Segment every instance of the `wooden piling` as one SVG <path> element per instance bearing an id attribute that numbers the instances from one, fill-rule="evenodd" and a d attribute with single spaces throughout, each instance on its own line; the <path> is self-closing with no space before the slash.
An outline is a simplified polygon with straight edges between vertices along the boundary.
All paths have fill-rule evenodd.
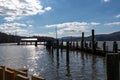
<path id="1" fill-rule="evenodd" d="M 73 40 L 72 47 L 75 48 L 75 42 Z"/>
<path id="2" fill-rule="evenodd" d="M 106 53 L 106 42 L 103 42 L 103 52 Z"/>
<path id="3" fill-rule="evenodd" d="M 57 56 L 59 56 L 59 40 L 57 38 L 56 42 L 57 40 L 56 44 L 57 50 Z"/>
<path id="4" fill-rule="evenodd" d="M 17 45 L 20 45 L 20 41 L 19 42 L 18 40 Z"/>
<path id="5" fill-rule="evenodd" d="M 37 41 L 35 41 L 35 47 L 37 47 Z"/>
<path id="6" fill-rule="evenodd" d="M 88 49 L 88 44 L 89 43 L 85 42 L 85 49 Z"/>
<path id="7" fill-rule="evenodd" d="M 66 57 L 66 61 L 69 61 L 69 41 L 67 41 L 67 46 Z"/>
<path id="8" fill-rule="evenodd" d="M 52 56 L 54 52 L 54 49 L 52 45 L 51 50 Z"/>
<path id="9" fill-rule="evenodd" d="M 113 49 L 114 53 L 117 53 L 118 51 L 118 45 L 116 41 L 114 41 L 113 44 Z"/>
<path id="10" fill-rule="evenodd" d="M 39 77 L 34 75 L 33 77 L 32 75 L 32 80 L 46 80 L 42 77 Z"/>
<path id="11" fill-rule="evenodd" d="M 78 41 L 76 41 L 76 47 L 78 50 Z"/>
<path id="12" fill-rule="evenodd" d="M 91 40 L 89 43 L 89 48 L 91 48 Z"/>
<path id="13" fill-rule="evenodd" d="M 70 76 L 70 71 L 69 60 L 70 62 L 69 55 L 69 50 L 70 44 L 69 46 L 69 41 L 67 41 L 67 45 L 66 58 L 66 68 L 67 72 L 66 76 Z"/>
<path id="14" fill-rule="evenodd" d="M 62 40 L 60 47 L 61 45 L 61 53 L 63 50 L 63 42 Z"/>
<path id="15" fill-rule="evenodd" d="M 84 32 L 82 32 L 82 35 L 81 46 L 82 51 L 84 48 Z"/>
<path id="16" fill-rule="evenodd" d="M 118 53 L 110 53 L 108 54 L 107 55 L 107 80 L 120 80 L 120 69 L 119 71 L 120 67 L 119 69 L 120 58 L 120 54 Z"/>
<path id="17" fill-rule="evenodd" d="M 92 30 L 92 53 L 95 54 L 95 43 L 94 34 L 94 30 Z"/>
<path id="18" fill-rule="evenodd" d="M 96 40 L 95 45 L 95 49 L 98 48 L 98 42 Z"/>

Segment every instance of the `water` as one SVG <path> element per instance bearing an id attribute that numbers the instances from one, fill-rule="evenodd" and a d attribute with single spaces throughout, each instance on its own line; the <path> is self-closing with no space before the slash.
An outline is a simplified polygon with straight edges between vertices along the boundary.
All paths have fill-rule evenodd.
<path id="1" fill-rule="evenodd" d="M 21 68 L 27 68 L 29 71 L 29 75 L 33 75 L 31 74 L 43 76 L 47 80 L 106 80 L 106 63 L 105 58 L 91 55 L 89 54 L 83 53 L 76 51 L 70 51 L 69 57 L 69 61 L 66 61 L 66 50 L 63 50 L 62 54 L 60 50 L 59 57 L 60 58 L 56 57 L 56 50 L 54 50 L 54 54 L 50 53 L 50 51 L 46 49 L 46 47 L 41 45 L 41 46 L 36 47 L 32 46 L 19 46 L 11 45 L 13 46 L 7 45 L 9 46 L 5 45 L 7 46 L 0 46 L 0 65 L 4 65 L 8 67 L 11 67 L 16 69 Z"/>

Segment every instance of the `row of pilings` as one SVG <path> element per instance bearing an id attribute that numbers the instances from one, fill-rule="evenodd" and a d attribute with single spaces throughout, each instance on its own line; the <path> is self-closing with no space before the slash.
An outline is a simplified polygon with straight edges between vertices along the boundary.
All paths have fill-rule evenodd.
<path id="1" fill-rule="evenodd" d="M 118 45 L 116 41 L 113 42 L 113 51 L 108 51 L 107 49 L 106 42 L 103 42 L 103 49 L 99 49 L 98 46 L 98 42 L 95 41 L 94 29 L 93 31 L 92 29 L 92 41 L 89 42 L 89 44 L 85 42 L 84 37 L 84 32 L 82 32 L 82 37 L 80 47 L 78 41 L 65 41 L 67 42 L 60 41 L 57 39 L 54 41 L 48 41 L 46 46 L 50 49 L 53 54 L 55 48 L 56 50 L 57 59 L 59 59 L 59 51 L 60 49 L 62 53 L 63 49 L 66 49 L 66 62 L 69 62 L 69 58 L 70 60 L 69 55 L 70 55 L 69 52 L 71 50 L 77 50 L 82 51 L 93 54 L 94 55 L 102 56 L 106 57 L 106 64 L 107 64 L 106 68 L 107 72 L 106 70 L 107 74 L 107 80 L 120 80 L 120 53 L 118 51 Z M 66 45 L 63 44 L 66 43 Z"/>
<path id="2" fill-rule="evenodd" d="M 108 51 L 108 45 L 107 47 L 105 40 L 102 45 L 103 45 L 102 48 L 102 49 L 98 47 L 98 43 L 99 42 L 95 41 L 95 33 L 94 35 L 95 31 L 93 30 L 92 29 L 92 34 L 91 41 L 89 41 L 89 43 L 85 41 L 84 36 L 84 32 L 82 32 L 82 38 L 80 42 L 82 43 L 79 43 L 79 41 L 64 41 L 56 39 L 57 40 L 52 41 L 48 41 L 46 46 L 49 48 L 56 48 L 57 50 L 61 49 L 62 52 L 63 49 L 67 49 L 69 46 L 69 50 L 78 50 L 90 53 L 94 55 L 105 56 L 106 56 L 106 53 L 118 53 L 119 49 L 118 50 L 118 45 L 116 41 L 113 42 L 113 51 Z"/>

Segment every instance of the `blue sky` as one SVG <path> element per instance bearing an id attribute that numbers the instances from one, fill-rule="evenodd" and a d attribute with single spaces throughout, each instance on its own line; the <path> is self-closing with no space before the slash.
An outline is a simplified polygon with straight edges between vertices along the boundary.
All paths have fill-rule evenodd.
<path id="1" fill-rule="evenodd" d="M 91 29 L 95 29 L 95 33 L 97 34 L 110 33 L 118 31 L 120 31 L 120 0 L 0 0 L 0 31 L 3 32 L 10 34 L 19 35 L 23 35 L 30 36 L 34 35 L 41 36 L 49 36 L 56 37 L 55 30 L 57 26 L 58 37 L 71 36 L 81 36 L 81 32 L 85 32 L 85 34 L 86 36 L 91 35 Z"/>

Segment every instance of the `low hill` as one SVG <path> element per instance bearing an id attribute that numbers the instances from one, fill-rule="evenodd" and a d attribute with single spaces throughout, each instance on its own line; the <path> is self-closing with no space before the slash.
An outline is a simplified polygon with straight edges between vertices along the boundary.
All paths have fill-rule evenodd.
<path id="1" fill-rule="evenodd" d="M 5 33 L 0 32 L 0 43 L 6 43 L 15 42 L 21 38 L 19 36 L 9 35 Z"/>
<path id="2" fill-rule="evenodd" d="M 99 34 L 95 35 L 95 40 L 100 41 L 120 41 L 120 31 L 112 33 L 108 34 Z M 65 41 L 69 40 L 73 40 L 76 41 L 77 40 L 81 40 L 81 37 L 63 37 L 62 40 L 67 40 Z M 87 36 L 89 37 L 85 37 L 85 40 L 90 41 L 91 40 L 91 36 Z"/>

